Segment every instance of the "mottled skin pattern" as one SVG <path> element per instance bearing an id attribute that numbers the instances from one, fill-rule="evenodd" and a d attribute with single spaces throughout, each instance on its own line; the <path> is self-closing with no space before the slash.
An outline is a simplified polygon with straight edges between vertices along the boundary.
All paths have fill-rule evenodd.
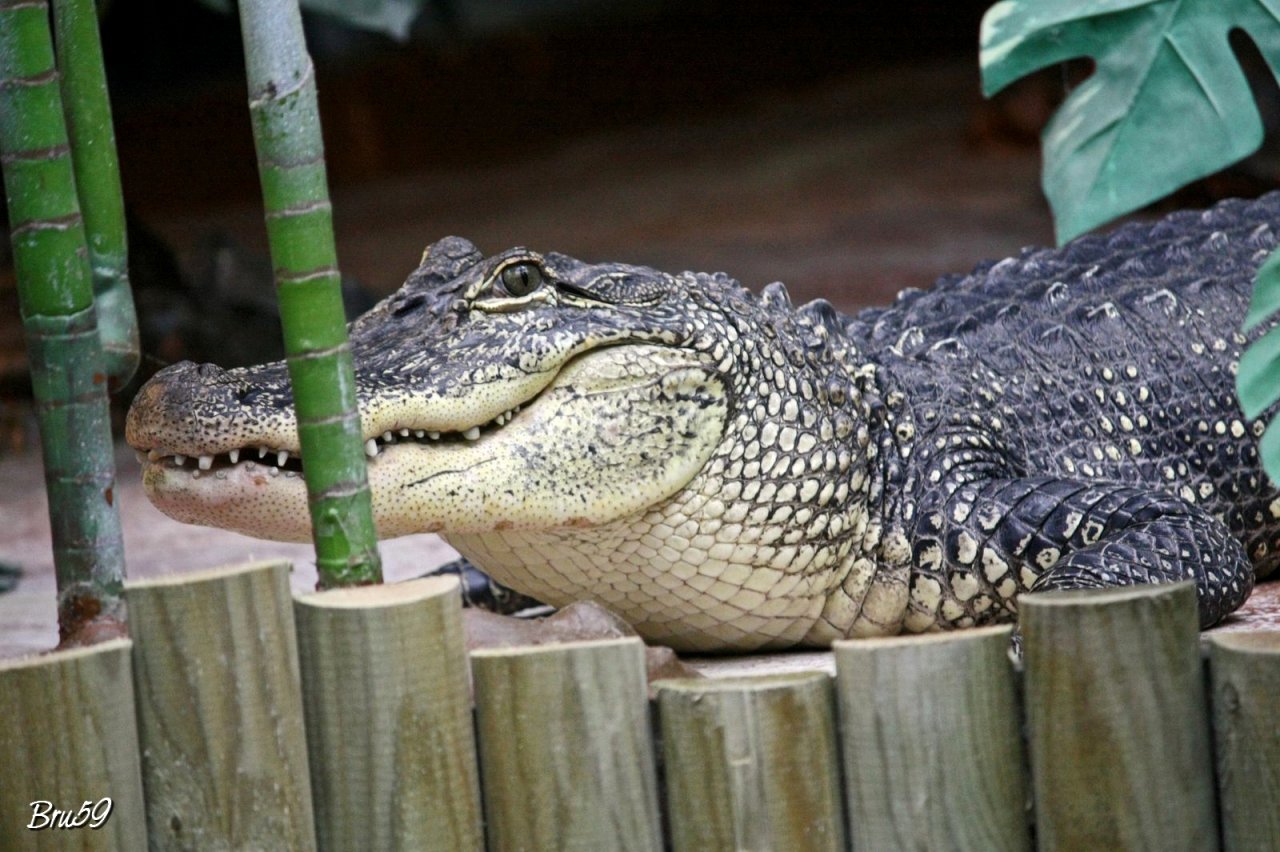
<path id="1" fill-rule="evenodd" d="M 434 530 L 499 581 L 550 605 L 594 598 L 618 612 L 648 638 L 686 651 L 824 645 L 839 637 L 962 627 L 1010 618 L 1023 591 L 1195 579 L 1205 626 L 1233 611 L 1277 562 L 1280 502 L 1258 466 L 1258 423 L 1241 419 L 1232 379 L 1245 338 L 1238 333 L 1255 270 L 1275 242 L 1280 195 L 1257 202 L 1233 202 L 994 263 L 849 318 L 820 301 L 793 309 L 781 284 L 754 295 L 724 275 L 680 274 L 515 250 L 488 259 L 456 237 L 433 245 L 405 286 L 351 326 L 377 524 L 384 535 Z M 283 365 L 230 371 L 184 363 L 156 375 L 130 411 L 128 440 L 150 456 L 143 475 L 153 501 L 172 516 L 274 538 L 305 539 L 308 528 Z"/>

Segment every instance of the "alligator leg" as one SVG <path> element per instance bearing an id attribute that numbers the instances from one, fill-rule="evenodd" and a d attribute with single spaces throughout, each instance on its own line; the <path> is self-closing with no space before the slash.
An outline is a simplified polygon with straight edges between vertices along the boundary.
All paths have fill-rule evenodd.
<path id="1" fill-rule="evenodd" d="M 422 577 L 441 576 L 456 576 L 460 582 L 460 591 L 464 607 L 471 607 L 503 615 L 522 614 L 548 615 L 552 610 L 534 599 L 513 590 L 495 581 L 465 558 L 459 558 L 426 572 Z"/>
<path id="2" fill-rule="evenodd" d="M 586 640 L 618 638 L 637 635 L 635 630 L 621 618 L 594 601 L 577 602 L 557 611 L 496 582 L 465 558 L 459 558 L 434 569 L 421 576 L 458 576 L 464 609 L 463 625 L 468 649 L 537 645 Z M 697 671 L 685 665 L 669 647 L 645 645 L 647 677 L 649 682 L 665 678 L 701 676 Z"/>
<path id="3" fill-rule="evenodd" d="M 991 621 L 1016 611 L 1016 595 L 1029 591 L 1088 588 L 1194 580 L 1197 586 L 1201 627 L 1211 626 L 1241 604 L 1252 589 L 1254 573 L 1241 544 L 1232 537 L 1225 525 L 1192 503 L 1166 493 L 1119 485 L 1050 478 L 1016 478 L 973 482 L 960 486 L 918 516 L 913 554 L 914 562 L 906 627 L 914 630 Z"/>

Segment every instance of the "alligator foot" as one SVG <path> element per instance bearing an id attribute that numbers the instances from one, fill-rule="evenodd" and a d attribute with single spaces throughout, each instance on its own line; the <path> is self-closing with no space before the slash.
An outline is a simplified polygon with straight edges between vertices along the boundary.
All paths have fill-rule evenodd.
<path id="1" fill-rule="evenodd" d="M 547 615 L 553 610 L 535 599 L 515 591 L 495 581 L 465 558 L 459 558 L 426 572 L 422 577 L 443 576 L 456 576 L 459 580 L 463 607 L 473 608 L 503 615 Z"/>
<path id="2" fill-rule="evenodd" d="M 536 618 L 518 618 L 474 608 L 464 609 L 463 620 L 468 650 L 523 645 L 535 645 L 636 636 L 635 630 L 617 615 L 595 602 L 585 601 L 571 604 L 549 616 Z M 649 682 L 665 678 L 701 676 L 683 663 L 670 648 L 645 645 L 647 675 Z"/>
<path id="3" fill-rule="evenodd" d="M 0 562 L 0 594 L 15 589 L 23 573 L 22 569 L 19 565 Z"/>

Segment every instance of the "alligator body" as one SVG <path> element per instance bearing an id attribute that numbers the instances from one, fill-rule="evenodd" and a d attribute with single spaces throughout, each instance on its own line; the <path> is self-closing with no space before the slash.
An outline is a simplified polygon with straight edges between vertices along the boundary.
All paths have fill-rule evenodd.
<path id="1" fill-rule="evenodd" d="M 1260 424 L 1238 411 L 1233 375 L 1246 338 L 1239 331 L 1256 268 L 1276 242 L 1280 195 L 1255 202 L 1235 201 L 1004 260 L 902 295 L 893 306 L 844 317 L 823 300 L 795 308 L 777 283 L 754 295 L 725 275 L 672 274 L 516 249 L 488 258 L 457 237 L 433 244 L 405 285 L 350 327 L 376 520 L 383 536 L 435 531 L 501 583 L 553 605 L 594 598 L 624 616 L 646 637 L 687 651 L 823 645 L 839 637 L 944 629 L 1010 619 L 1024 591 L 1195 579 L 1205 626 L 1233 611 L 1277 564 L 1280 502 L 1258 464 Z M 275 539 L 306 540 L 310 530 L 284 364 L 230 370 L 186 362 L 156 375 L 129 414 L 128 440 L 148 456 L 143 475 L 151 500 L 172 517 Z"/>

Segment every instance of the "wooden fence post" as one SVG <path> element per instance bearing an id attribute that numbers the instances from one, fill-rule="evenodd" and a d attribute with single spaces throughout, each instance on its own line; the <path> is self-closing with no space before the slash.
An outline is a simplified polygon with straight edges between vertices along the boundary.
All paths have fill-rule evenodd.
<path id="1" fill-rule="evenodd" d="M 606 852 L 610 850 L 660 850 L 662 846 L 646 688 L 643 646 L 637 638 L 473 651 L 472 655 L 481 774 L 491 850 L 548 849 Z"/>
<path id="2" fill-rule="evenodd" d="M 129 639 L 115 639 L 96 645 L 0 662 L 0 848 L 8 850 L 81 848 L 86 849 L 145 849 L 147 840 L 135 716 Z M 68 812 L 76 830 L 64 830 L 53 824 L 53 807 Z M 91 828 L 105 815 L 97 830 Z"/>
<path id="3" fill-rule="evenodd" d="M 315 841 L 292 606 L 286 562 L 264 562 L 126 583 L 126 597 L 134 643 L 134 675 L 151 848 L 313 849 Z"/>
<path id="4" fill-rule="evenodd" d="M 1280 848 L 1280 631 L 1249 633 L 1220 633 L 1209 636 L 1212 710 L 1224 846 L 1227 852 Z"/>
<path id="5" fill-rule="evenodd" d="M 407 849 L 452 852 L 483 847 L 473 721 L 457 579 L 440 577 L 395 584 L 345 588 L 311 594 L 294 601 L 318 842 L 322 849 Z"/>
<path id="6" fill-rule="evenodd" d="M 836 681 L 850 837 L 855 850 L 943 849 L 1029 850 L 1026 777 L 1015 676 L 1009 656 L 1011 627 L 991 627 L 950 633 L 835 642 Z"/>
<path id="7" fill-rule="evenodd" d="M 764 849 L 844 850 L 845 840 L 831 678 L 821 671 L 753 677 L 669 680 L 657 683 L 666 784 L 666 797 L 674 850 L 708 850 Z"/>
<path id="8" fill-rule="evenodd" d="M 1219 847 L 1203 665 L 1199 649 L 1196 592 L 1192 583 L 1032 594 L 1019 599 L 1025 654 L 1025 698 L 1039 849 L 1151 849 L 1208 852 Z"/>

